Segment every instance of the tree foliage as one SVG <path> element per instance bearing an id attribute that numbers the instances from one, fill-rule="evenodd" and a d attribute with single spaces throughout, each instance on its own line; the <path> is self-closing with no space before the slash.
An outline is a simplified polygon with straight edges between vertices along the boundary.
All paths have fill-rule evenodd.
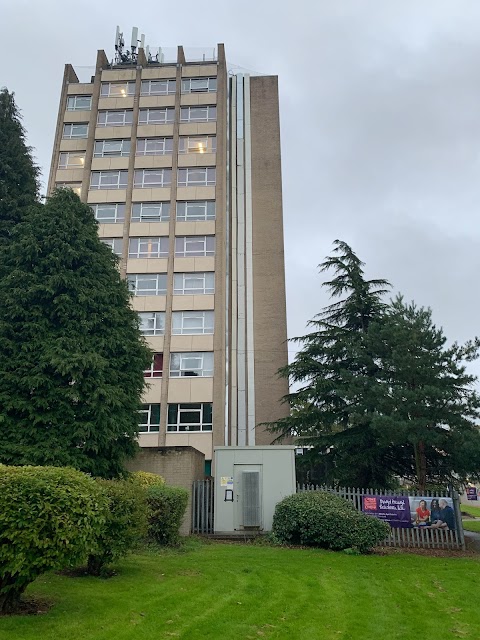
<path id="1" fill-rule="evenodd" d="M 134 455 L 137 449 L 138 411 L 144 384 L 143 370 L 150 364 L 151 356 L 140 334 L 137 315 L 130 306 L 130 293 L 117 268 L 117 259 L 106 245 L 99 240 L 93 213 L 71 190 L 59 190 L 44 204 L 32 208 L 23 223 L 18 224 L 2 254 L 4 276 L 0 281 L 0 463 L 69 466 L 109 479 L 123 473 L 125 459 Z"/>
<path id="2" fill-rule="evenodd" d="M 335 277 L 324 283 L 334 298 L 342 298 L 325 308 L 310 324 L 315 330 L 295 340 L 302 345 L 294 361 L 279 373 L 299 387 L 284 399 L 291 405 L 290 415 L 269 427 L 278 434 L 297 437 L 299 443 L 308 447 L 305 465 L 309 463 L 323 475 L 323 481 L 362 487 L 391 487 L 402 477 L 414 482 L 423 490 L 428 483 L 460 483 L 480 472 L 480 438 L 477 423 L 480 401 L 474 387 L 476 378 L 467 373 L 466 364 L 478 356 L 479 341 L 447 347 L 444 333 L 433 325 L 431 311 L 405 304 L 401 297 L 387 304 L 383 300 L 390 284 L 384 280 L 365 280 L 363 264 L 346 243 L 336 241 L 334 252 L 320 267 L 322 271 L 333 268 Z"/>
<path id="3" fill-rule="evenodd" d="M 174 545 L 178 544 L 180 527 L 187 507 L 189 494 L 187 490 L 183 488 L 164 485 L 151 485 L 147 490 L 148 516 L 149 523 L 148 532 L 150 537 L 155 541 L 163 545 Z"/>
<path id="4" fill-rule="evenodd" d="M 45 467 L 10 467 L 0 464 L 0 613 L 14 611 L 26 587 L 41 574 L 52 569 L 57 569 L 82 561 L 93 548 L 104 523 L 106 505 L 101 488 L 91 477 L 72 469 Z"/>
<path id="5" fill-rule="evenodd" d="M 3 88 L 0 92 L 0 247 L 7 241 L 15 225 L 22 220 L 27 209 L 38 200 L 38 182 L 39 170 L 34 164 L 31 148 L 27 146 L 20 113 L 15 103 L 14 95 Z"/>

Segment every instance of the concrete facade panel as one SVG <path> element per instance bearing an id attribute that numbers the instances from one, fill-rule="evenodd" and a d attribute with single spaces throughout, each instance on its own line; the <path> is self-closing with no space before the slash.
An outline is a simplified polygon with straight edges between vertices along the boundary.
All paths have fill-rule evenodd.
<path id="1" fill-rule="evenodd" d="M 178 160 L 178 167 L 185 167 L 198 166 L 202 167 L 209 166 L 216 166 L 216 154 L 210 153 L 190 153 L 188 154 L 180 154 Z"/>
<path id="2" fill-rule="evenodd" d="M 132 192 L 132 202 L 161 202 L 170 201 L 170 187 L 165 187 L 163 188 L 154 188 L 150 189 L 146 188 L 134 188 Z"/>
<path id="3" fill-rule="evenodd" d="M 182 77 L 213 77 L 217 76 L 217 64 L 199 65 L 188 65 L 188 64 L 182 67 Z"/>
<path id="4" fill-rule="evenodd" d="M 96 190 L 89 190 L 87 200 L 88 203 L 102 203 L 106 202 L 110 203 L 121 202 L 125 202 L 126 198 L 126 191 L 123 189 L 114 190 L 102 189 Z"/>
<path id="5" fill-rule="evenodd" d="M 184 235 L 215 235 L 215 221 L 210 221 L 182 222 L 176 222 L 175 228 L 175 232 L 177 236 Z"/>
<path id="6" fill-rule="evenodd" d="M 150 155 L 142 156 L 140 155 L 135 157 L 135 169 L 144 168 L 153 168 L 172 167 L 172 155 L 170 154 L 168 155 Z"/>
<path id="7" fill-rule="evenodd" d="M 193 122 L 191 123 L 181 123 L 179 131 L 180 136 L 193 135 L 212 135 L 216 134 L 217 126 L 215 122 L 203 122 L 197 123 Z"/>
<path id="8" fill-rule="evenodd" d="M 90 118 L 90 111 L 73 111 L 65 110 L 63 122 L 66 123 L 88 123 Z"/>
<path id="9" fill-rule="evenodd" d="M 167 273 L 167 264 L 168 260 L 163 258 L 147 259 L 129 258 L 127 262 L 127 273 Z"/>
<path id="10" fill-rule="evenodd" d="M 212 460 L 213 454 L 212 434 L 208 432 L 201 433 L 167 433 L 166 438 L 166 446 L 190 446 L 203 453 L 206 460 Z"/>
<path id="11" fill-rule="evenodd" d="M 72 82 L 67 85 L 67 95 L 92 95 L 93 91 L 93 83 L 72 83 Z"/>
<path id="12" fill-rule="evenodd" d="M 95 140 L 108 139 L 130 139 L 132 134 L 131 132 L 132 130 L 131 126 L 113 126 L 108 127 L 96 127 L 95 132 Z"/>
<path id="13" fill-rule="evenodd" d="M 160 95 L 158 96 L 141 96 L 139 99 L 139 104 L 140 108 L 150 108 L 171 106 L 175 106 L 175 95 Z"/>
<path id="14" fill-rule="evenodd" d="M 128 169 L 129 163 L 128 157 L 101 157 L 97 158 L 93 158 L 91 165 L 91 170 L 111 170 Z"/>
<path id="15" fill-rule="evenodd" d="M 134 97 L 125 96 L 127 97 L 104 97 L 99 99 L 98 108 L 100 110 L 114 110 L 133 109 L 134 103 Z"/>
<path id="16" fill-rule="evenodd" d="M 169 227 L 168 222 L 158 223 L 152 223 L 132 222 L 130 226 L 130 235 L 139 237 L 160 236 L 169 236 Z"/>
<path id="17" fill-rule="evenodd" d="M 137 131 L 137 138 L 152 137 L 173 137 L 173 125 L 167 124 L 155 124 L 143 125 L 143 124 L 138 126 Z"/>
<path id="18" fill-rule="evenodd" d="M 181 105 L 184 106 L 207 105 L 213 105 L 217 103 L 217 96 L 215 92 L 207 92 L 205 93 L 197 93 L 183 94 L 181 97 Z"/>
<path id="19" fill-rule="evenodd" d="M 57 169 L 55 176 L 55 183 L 66 182 L 82 182 L 84 175 L 84 170 L 80 168 L 81 169 Z"/>
<path id="20" fill-rule="evenodd" d="M 142 79 L 176 79 L 176 65 L 166 66 L 161 66 L 143 69 L 142 68 L 141 75 Z"/>
<path id="21" fill-rule="evenodd" d="M 173 311 L 180 310 L 210 310 L 214 309 L 214 295 L 173 295 L 172 308 Z"/>
<path id="22" fill-rule="evenodd" d="M 101 74 L 101 82 L 115 82 L 124 80 L 126 81 L 130 80 L 131 81 L 136 79 L 136 73 L 135 69 L 120 69 L 116 70 L 103 70 Z"/>
<path id="23" fill-rule="evenodd" d="M 123 224 L 119 223 L 111 223 L 109 224 L 99 224 L 98 228 L 99 238 L 116 238 L 123 237 Z"/>

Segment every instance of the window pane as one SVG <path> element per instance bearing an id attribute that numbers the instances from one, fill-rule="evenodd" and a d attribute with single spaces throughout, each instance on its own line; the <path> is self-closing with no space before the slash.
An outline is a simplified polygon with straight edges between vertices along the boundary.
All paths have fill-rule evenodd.
<path id="1" fill-rule="evenodd" d="M 134 203 L 132 207 L 132 221 L 142 221 L 149 222 L 168 221 L 170 217 L 169 213 L 171 204 L 166 202 L 160 203 L 151 202 L 153 203 Z"/>

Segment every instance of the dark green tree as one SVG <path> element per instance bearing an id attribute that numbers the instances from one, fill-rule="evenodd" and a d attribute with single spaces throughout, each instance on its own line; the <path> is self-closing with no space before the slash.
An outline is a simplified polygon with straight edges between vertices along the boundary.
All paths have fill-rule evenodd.
<path id="1" fill-rule="evenodd" d="M 15 465 L 38 465 L 71 466 L 94 475 L 109 478 L 123 473 L 125 460 L 137 451 L 138 411 L 144 383 L 143 372 L 150 362 L 151 355 L 140 334 L 137 315 L 130 306 L 130 294 L 125 281 L 119 275 L 117 257 L 99 239 L 93 213 L 71 190 L 56 191 L 46 204 L 31 208 L 24 222 L 17 225 L 6 248 L 1 252 L 6 274 L 0 281 L 0 462 Z"/>
<path id="2" fill-rule="evenodd" d="M 324 283 L 333 298 L 342 298 L 328 306 L 309 323 L 313 331 L 307 335 L 292 339 L 302 345 L 294 361 L 279 372 L 298 388 L 285 398 L 292 410 L 289 416 L 269 426 L 271 430 L 283 436 L 295 436 L 299 444 L 310 446 L 308 458 L 311 463 L 320 465 L 325 475 L 325 481 L 358 486 L 387 486 L 392 478 L 390 458 L 396 454 L 388 444 L 381 445 L 372 424 L 376 409 L 378 366 L 375 355 L 371 350 L 368 331 L 372 322 L 379 321 L 385 310 L 383 298 L 390 286 L 386 280 L 365 280 L 363 264 L 347 243 L 336 240 L 333 254 L 320 265 L 320 272 L 332 270 L 335 277 Z"/>
<path id="3" fill-rule="evenodd" d="M 34 164 L 31 148 L 26 145 L 25 132 L 21 122 L 21 116 L 14 99 L 14 95 L 3 88 L 0 92 L 0 248 L 8 238 L 15 224 L 22 220 L 27 208 L 38 200 L 38 182 L 39 170 Z"/>
<path id="4" fill-rule="evenodd" d="M 381 363 L 377 393 L 377 414 L 372 423 L 382 442 L 392 444 L 409 452 L 410 470 L 406 470 L 404 465 L 393 469 L 417 484 L 420 491 L 424 491 L 428 484 L 460 484 L 470 478 L 480 476 L 480 435 L 478 423 L 480 416 L 480 397 L 474 386 L 477 378 L 467 372 L 467 364 L 478 357 L 480 342 L 476 339 L 463 345 L 454 344 L 448 347 L 444 332 L 433 324 L 431 310 L 418 307 L 413 303 L 407 305 L 399 295 L 391 304 L 381 323 L 372 326 L 370 337 L 373 351 L 378 352 Z"/>

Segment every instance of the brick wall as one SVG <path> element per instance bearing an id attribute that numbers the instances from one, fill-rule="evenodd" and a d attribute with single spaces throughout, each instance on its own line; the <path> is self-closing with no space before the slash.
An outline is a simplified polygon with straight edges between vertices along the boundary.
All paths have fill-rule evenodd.
<path id="1" fill-rule="evenodd" d="M 144 471 L 161 475 L 167 484 L 185 488 L 189 493 L 189 499 L 184 520 L 180 531 L 181 535 L 189 535 L 191 528 L 192 500 L 192 483 L 205 477 L 204 471 L 205 459 L 204 454 L 192 447 L 173 446 L 175 447 L 151 447 L 142 449 L 135 458 L 127 463 L 127 470 L 132 471 Z"/>

